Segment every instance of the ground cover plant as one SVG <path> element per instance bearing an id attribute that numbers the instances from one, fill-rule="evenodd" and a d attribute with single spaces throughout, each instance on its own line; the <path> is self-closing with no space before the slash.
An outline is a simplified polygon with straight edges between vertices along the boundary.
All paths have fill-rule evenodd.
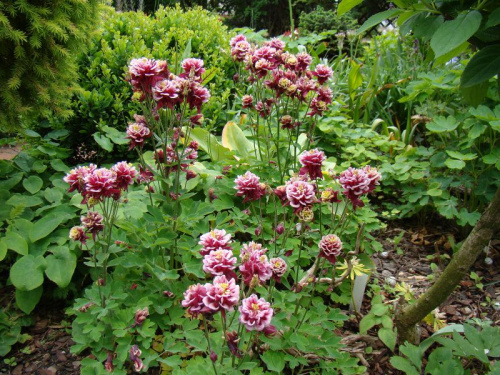
<path id="1" fill-rule="evenodd" d="M 338 55 L 332 62 L 322 57 L 328 46 L 324 39 L 333 32 L 271 39 L 246 29 L 231 38 L 216 17 L 200 9 L 188 11 L 160 9 L 155 16 L 105 11 L 101 42 L 95 39 L 85 60 L 83 84 L 98 97 L 107 96 L 99 110 L 90 105 L 76 109 L 83 127 L 98 125 L 91 141 L 103 149 L 76 153 L 66 147 L 79 128 L 64 129 L 51 118 L 23 134 L 24 150 L 12 161 L 0 162 L 1 275 L 0 348 L 0 370 L 17 374 L 56 370 L 87 374 L 164 373 L 184 374 L 229 373 L 355 374 L 368 373 L 496 373 L 498 353 L 498 248 L 496 215 L 500 206 L 497 148 L 498 92 L 492 78 L 482 104 L 472 107 L 458 85 L 471 55 L 465 55 L 430 73 L 425 68 L 434 63 L 424 46 L 417 48 L 412 39 L 391 32 L 363 41 L 353 33 L 338 37 Z M 176 20 L 201 17 L 211 29 L 191 24 L 176 27 Z M 169 30 L 162 39 L 156 24 Z M 138 24 L 146 30 L 138 40 Z"/>

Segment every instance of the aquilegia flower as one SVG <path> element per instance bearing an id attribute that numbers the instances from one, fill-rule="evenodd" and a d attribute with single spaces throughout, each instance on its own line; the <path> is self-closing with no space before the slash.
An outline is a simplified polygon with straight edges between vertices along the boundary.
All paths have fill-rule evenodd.
<path id="1" fill-rule="evenodd" d="M 93 235 L 93 240 L 95 240 L 95 236 L 101 231 L 104 229 L 103 221 L 103 217 L 99 212 L 93 211 L 89 211 L 85 216 L 81 216 L 81 222 L 86 229 Z"/>
<path id="2" fill-rule="evenodd" d="M 232 249 L 230 245 L 231 241 L 231 234 L 226 234 L 225 230 L 215 229 L 211 231 L 202 235 L 200 238 L 199 244 L 203 246 L 201 250 L 200 249 L 200 254 L 204 256 L 208 254 L 212 251 L 220 249 L 225 250 L 230 250 Z"/>
<path id="3" fill-rule="evenodd" d="M 88 173 L 85 177 L 85 188 L 84 192 L 87 197 L 95 199 L 99 201 L 105 198 L 112 197 L 118 199 L 120 195 L 120 189 L 116 185 L 116 180 L 117 176 L 115 171 L 109 170 L 105 168 L 100 168 Z"/>
<path id="4" fill-rule="evenodd" d="M 254 286 L 253 282 L 263 284 L 272 277 L 273 273 L 272 272 L 271 265 L 268 260 L 267 256 L 264 253 L 263 249 L 252 249 L 245 252 L 242 257 L 242 263 L 239 268 L 241 274 L 246 285 L 250 285 Z"/>
<path id="5" fill-rule="evenodd" d="M 228 279 L 237 277 L 233 270 L 237 267 L 235 264 L 237 260 L 233 255 L 233 251 L 229 250 L 220 249 L 212 251 L 208 254 L 204 256 L 203 263 L 203 270 L 207 273 L 213 276 L 218 276 L 225 275 Z"/>
<path id="6" fill-rule="evenodd" d="M 318 64 L 316 67 L 315 71 L 312 72 L 312 75 L 316 76 L 318 80 L 318 83 L 321 84 L 325 83 L 327 80 L 333 76 L 333 72 L 332 69 L 327 66 L 322 64 Z"/>
<path id="7" fill-rule="evenodd" d="M 188 289 L 184 293 L 184 298 L 181 303 L 183 307 L 187 308 L 188 313 L 194 316 L 204 311 L 202 311 L 205 306 L 203 302 L 203 298 L 207 295 L 207 290 L 204 285 L 198 284 L 194 285 L 190 285 Z"/>
<path id="8" fill-rule="evenodd" d="M 160 80 L 167 77 L 169 73 L 166 61 L 158 61 L 151 59 L 141 58 L 139 59 L 132 59 L 129 65 L 129 71 L 128 71 L 131 83 L 135 92 L 136 91 L 147 93 L 151 93 L 151 88 Z"/>
<path id="9" fill-rule="evenodd" d="M 364 203 L 361 201 L 360 196 L 368 193 L 375 187 L 375 183 L 378 183 L 378 180 L 375 175 L 371 172 L 373 176 L 373 181 L 364 169 L 357 169 L 349 167 L 348 169 L 340 173 L 339 181 L 344 189 L 343 193 L 350 199 L 354 207 L 363 207 Z"/>
<path id="10" fill-rule="evenodd" d="M 116 188 L 123 190 L 128 190 L 129 185 L 133 184 L 134 180 L 137 176 L 138 172 L 132 164 L 122 161 L 114 165 L 111 169 L 116 175 Z"/>
<path id="11" fill-rule="evenodd" d="M 309 182 L 298 179 L 292 179 L 287 182 L 286 187 L 286 195 L 291 206 L 295 209 L 295 213 L 299 212 L 304 208 L 313 204 L 316 200 L 315 193 L 315 189 L 313 185 Z"/>
<path id="12" fill-rule="evenodd" d="M 204 305 L 214 313 L 220 311 L 224 312 L 227 311 L 233 311 L 234 306 L 238 303 L 240 289 L 238 285 L 236 284 L 235 279 L 227 279 L 225 275 L 215 277 L 212 284 L 205 284 L 206 291 L 206 295 L 203 299 Z"/>
<path id="13" fill-rule="evenodd" d="M 134 115 L 135 122 L 130 124 L 129 125 L 126 131 L 127 137 L 130 141 L 130 150 L 136 147 L 142 147 L 146 139 L 151 137 L 152 135 L 151 131 L 147 125 L 144 116 Z"/>
<path id="14" fill-rule="evenodd" d="M 284 259 L 278 257 L 276 258 L 271 258 L 269 262 L 271 266 L 271 268 L 273 275 L 273 279 L 279 282 L 281 281 L 281 277 L 283 276 L 287 269 L 287 265 Z"/>
<path id="15" fill-rule="evenodd" d="M 187 308 L 188 313 L 193 316 L 197 315 L 197 314 L 201 313 L 205 306 L 203 299 L 207 294 L 205 286 L 200 284 L 190 285 L 184 293 L 184 299 L 181 303 L 183 307 Z"/>
<path id="16" fill-rule="evenodd" d="M 311 179 L 321 179 L 323 178 L 321 170 L 322 164 L 326 158 L 324 152 L 317 149 L 311 149 L 313 150 L 304 151 L 299 157 L 299 161 L 302 166 L 299 173 L 302 175 L 308 174 Z"/>
<path id="17" fill-rule="evenodd" d="M 139 372 L 143 369 L 144 365 L 140 357 L 142 353 L 140 349 L 139 349 L 137 345 L 133 345 L 130 350 L 130 359 L 134 364 L 134 371 Z"/>
<path id="18" fill-rule="evenodd" d="M 336 258 L 341 254 L 342 247 L 342 243 L 338 236 L 334 234 L 330 234 L 322 237 L 319 243 L 320 252 L 319 256 L 325 258 L 333 264 L 336 262 Z"/>
<path id="19" fill-rule="evenodd" d="M 84 193 L 85 178 L 88 174 L 92 173 L 96 168 L 95 164 L 91 164 L 88 166 L 84 166 L 73 169 L 62 179 L 70 185 L 68 192 L 72 192 L 72 191 L 76 190 L 81 193 Z"/>
<path id="20" fill-rule="evenodd" d="M 141 326 L 145 320 L 146 320 L 149 315 L 149 311 L 148 307 L 146 307 L 142 309 L 138 309 L 135 314 L 134 321 L 134 326 Z"/>
<path id="21" fill-rule="evenodd" d="M 243 202 L 259 200 L 263 196 L 265 195 L 265 184 L 260 183 L 260 178 L 251 172 L 247 171 L 244 175 L 238 175 L 234 182 L 236 183 L 235 189 L 237 189 L 236 196 L 243 196 L 244 200 Z"/>
<path id="22" fill-rule="evenodd" d="M 239 321 L 245 326 L 248 331 L 262 331 L 270 325 L 273 314 L 273 310 L 270 306 L 270 303 L 266 302 L 264 298 L 258 298 L 256 294 L 252 294 L 251 296 L 243 300 L 239 309 L 240 314 Z"/>
<path id="23" fill-rule="evenodd" d="M 85 233 L 84 227 L 80 226 L 75 226 L 70 229 L 69 236 L 69 238 L 74 241 L 79 241 L 83 244 L 85 244 L 88 237 Z"/>

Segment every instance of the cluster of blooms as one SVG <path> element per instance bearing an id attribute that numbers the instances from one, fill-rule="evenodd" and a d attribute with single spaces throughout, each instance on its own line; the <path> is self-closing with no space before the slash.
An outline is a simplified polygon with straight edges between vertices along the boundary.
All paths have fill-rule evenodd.
<path id="1" fill-rule="evenodd" d="M 207 102 L 210 97 L 210 93 L 206 88 L 202 86 L 202 74 L 205 72 L 203 60 L 192 58 L 185 59 L 181 64 L 183 72 L 177 76 L 172 73 L 168 70 L 167 62 L 162 60 L 158 61 L 151 59 L 141 58 L 131 60 L 128 72 L 128 79 L 132 86 L 134 91 L 141 101 L 151 97 L 156 102 L 157 108 L 168 108 L 173 109 L 184 103 L 188 105 L 190 109 L 196 109 L 200 114 L 202 104 Z"/>
<path id="2" fill-rule="evenodd" d="M 317 114 L 321 116 L 332 102 L 332 94 L 331 90 L 323 86 L 333 75 L 332 69 L 322 64 L 318 64 L 313 71 L 309 69 L 313 57 L 306 53 L 291 54 L 285 51 L 285 43 L 276 38 L 266 42 L 260 47 L 252 46 L 243 35 L 236 35 L 230 42 L 232 56 L 235 61 L 244 63 L 246 69 L 249 73 L 248 81 L 252 83 L 258 79 L 269 78 L 263 82 L 267 87 L 273 91 L 276 99 L 283 95 L 296 99 L 302 102 L 308 102 L 311 110 L 307 115 L 312 116 Z M 254 108 L 263 116 L 270 113 L 272 105 L 276 102 L 272 97 L 254 104 L 253 96 L 247 95 L 242 98 L 244 108 Z M 281 122 L 284 128 L 289 128 L 290 123 Z M 313 97 L 308 97 L 308 93 L 316 93 Z"/>
<path id="3" fill-rule="evenodd" d="M 330 187 L 325 188 L 317 198 L 318 189 L 314 181 L 323 178 L 321 167 L 325 159 L 325 154 L 317 148 L 303 152 L 299 157 L 299 161 L 302 166 L 298 176 L 294 176 L 283 185 L 275 188 L 274 192 L 283 206 L 289 205 L 294 208 L 294 212 L 304 221 L 311 221 L 313 217 L 312 205 L 319 202 L 340 203 L 338 196 L 339 192 Z M 379 183 L 381 176 L 377 169 L 368 165 L 360 169 L 349 168 L 340 173 L 339 179 L 344 195 L 350 199 L 354 208 L 363 206 L 360 196 L 372 192 Z M 268 191 L 267 185 L 260 182 L 260 178 L 248 171 L 243 175 L 238 175 L 235 181 L 236 196 L 244 196 L 244 203 L 261 199 Z"/>
<path id="4" fill-rule="evenodd" d="M 104 168 L 98 168 L 93 163 L 88 166 L 78 167 L 72 170 L 65 176 L 63 180 L 70 185 L 68 192 L 77 191 L 84 197 L 83 203 L 87 203 L 91 199 L 95 202 L 100 202 L 107 198 L 112 198 L 116 200 L 120 198 L 122 191 L 126 191 L 129 185 L 133 183 L 138 174 L 136 168 L 131 164 L 124 161 L 116 164 L 110 169 Z"/>
<path id="5" fill-rule="evenodd" d="M 363 207 L 364 204 L 360 198 L 361 196 L 372 192 L 379 183 L 381 176 L 377 169 L 368 165 L 361 169 L 349 168 L 347 170 L 340 173 L 339 181 L 344 190 L 343 192 L 351 201 L 354 207 Z"/>
<path id="6" fill-rule="evenodd" d="M 195 316 L 199 314 L 214 314 L 218 312 L 225 314 L 226 311 L 233 311 L 235 306 L 239 300 L 239 294 L 240 290 L 239 286 L 235 283 L 235 279 L 228 279 L 224 275 L 220 276 L 216 276 L 212 283 L 191 285 L 184 294 L 184 299 L 181 306 L 185 307 L 190 315 Z"/>
<path id="7" fill-rule="evenodd" d="M 81 217 L 81 226 L 75 226 L 70 230 L 69 234 L 70 240 L 82 242 L 80 243 L 85 244 L 88 238 L 87 233 L 92 233 L 92 239 L 95 241 L 97 234 L 104 229 L 103 216 L 99 212 L 93 211 L 88 211 L 86 215 Z"/>
<path id="8" fill-rule="evenodd" d="M 190 285 L 184 293 L 182 304 L 191 316 L 214 314 L 220 312 L 225 320 L 227 311 L 233 311 L 235 307 L 240 301 L 240 288 L 237 283 L 237 276 L 235 272 L 237 259 L 233 255 L 231 245 L 231 235 L 224 230 L 215 229 L 202 235 L 199 242 L 202 247 L 200 253 L 204 255 L 203 264 L 204 271 L 214 277 L 212 283 Z M 251 242 L 243 245 L 240 251 L 241 263 L 239 267 L 239 271 L 245 284 L 252 288 L 267 281 L 272 277 L 279 282 L 281 277 L 285 274 L 287 267 L 286 262 L 281 258 L 273 258 L 269 262 L 266 255 L 267 249 L 260 244 Z M 245 326 L 248 331 L 259 331 L 268 336 L 276 334 L 276 328 L 270 323 L 274 312 L 270 304 L 263 298 L 259 298 L 255 293 L 244 299 L 238 308 L 240 323 Z M 238 334 L 228 331 L 225 338 L 230 351 L 234 356 L 241 357 L 241 352 L 238 348 Z"/>

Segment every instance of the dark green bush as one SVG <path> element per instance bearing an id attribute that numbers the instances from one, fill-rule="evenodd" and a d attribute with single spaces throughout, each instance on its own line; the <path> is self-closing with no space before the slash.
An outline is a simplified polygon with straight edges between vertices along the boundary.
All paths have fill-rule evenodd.
<path id="1" fill-rule="evenodd" d="M 300 29 L 306 31 L 314 33 L 319 33 L 332 30 L 343 31 L 351 30 L 357 26 L 357 21 L 349 14 L 345 14 L 338 18 L 336 10 L 325 10 L 322 6 L 318 6 L 316 9 L 309 13 L 302 12 L 299 19 L 299 25 Z"/>
<path id="2" fill-rule="evenodd" d="M 113 140 L 113 133 L 106 132 L 108 127 L 124 131 L 128 122 L 138 110 L 138 104 L 130 100 L 132 90 L 125 77 L 130 59 L 144 57 L 168 60 L 171 71 L 175 71 L 174 65 L 179 65 L 183 58 L 195 56 L 204 60 L 207 70 L 214 69 L 215 74 L 209 85 L 212 96 L 204 115 L 211 118 L 217 117 L 226 96 L 224 92 L 232 77 L 231 70 L 232 63 L 229 54 L 222 50 L 229 46 L 229 34 L 226 27 L 221 23 L 217 16 L 199 7 L 184 11 L 179 6 L 172 8 L 160 8 L 152 17 L 139 12 L 118 13 L 109 8 L 104 12 L 101 29 L 90 41 L 91 46 L 88 52 L 80 57 L 80 85 L 82 89 L 73 100 L 74 118 L 62 125 L 72 132 L 69 142 L 73 142 L 73 146 L 80 142 L 83 134 L 88 145 L 90 136 L 97 131 Z"/>
<path id="3" fill-rule="evenodd" d="M 88 33 L 94 27 L 97 16 L 98 0 L 79 1 L 71 0 L 63 0 L 44 2 L 32 0 L 1 0 L 0 5 L 0 101 L 2 110 L 0 112 L 0 128 L 12 130 L 40 115 L 51 114 L 62 117 L 68 117 L 71 113 L 68 106 L 77 75 L 75 55 L 85 47 Z"/>

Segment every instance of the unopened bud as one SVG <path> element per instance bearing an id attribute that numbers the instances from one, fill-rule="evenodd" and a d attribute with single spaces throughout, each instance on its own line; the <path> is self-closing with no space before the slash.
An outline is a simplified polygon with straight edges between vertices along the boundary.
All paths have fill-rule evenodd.
<path id="1" fill-rule="evenodd" d="M 262 232 L 262 228 L 263 227 L 259 226 L 255 229 L 255 234 L 256 236 L 260 236 Z"/>
<path id="2" fill-rule="evenodd" d="M 215 363 L 216 362 L 218 357 L 216 353 L 212 350 L 210 354 L 210 358 L 213 363 Z"/>
<path id="3" fill-rule="evenodd" d="M 284 229 L 284 225 L 283 223 L 279 223 L 275 230 L 277 235 L 279 235 L 283 234 L 285 227 Z"/>

